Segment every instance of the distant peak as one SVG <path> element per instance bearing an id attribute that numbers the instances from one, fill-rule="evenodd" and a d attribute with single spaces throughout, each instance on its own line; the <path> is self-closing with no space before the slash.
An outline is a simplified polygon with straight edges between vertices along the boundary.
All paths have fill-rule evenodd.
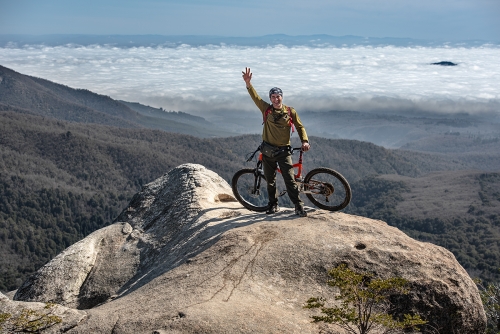
<path id="1" fill-rule="evenodd" d="M 450 61 L 443 61 L 439 62 L 431 63 L 431 65 L 450 66 L 456 66 L 459 64 L 455 63 L 454 63 Z"/>

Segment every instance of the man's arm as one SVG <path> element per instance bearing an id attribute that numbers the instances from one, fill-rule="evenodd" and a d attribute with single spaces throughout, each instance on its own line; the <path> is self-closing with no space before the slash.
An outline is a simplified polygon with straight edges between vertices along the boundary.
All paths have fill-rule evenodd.
<path id="1" fill-rule="evenodd" d="M 305 129 L 296 110 L 293 107 L 292 110 L 291 114 L 293 123 L 301 140 L 302 144 L 302 147 L 301 145 L 303 151 L 308 151 L 310 148 L 310 146 L 307 134 Z"/>
<path id="2" fill-rule="evenodd" d="M 251 83 L 252 75 L 250 68 L 246 67 L 244 72 L 243 70 L 242 72 L 242 76 L 244 81 L 245 81 L 247 90 L 251 97 L 254 102 L 261 112 L 264 114 L 267 109 L 269 108 L 270 104 L 262 100 L 258 94 L 255 90 Z"/>

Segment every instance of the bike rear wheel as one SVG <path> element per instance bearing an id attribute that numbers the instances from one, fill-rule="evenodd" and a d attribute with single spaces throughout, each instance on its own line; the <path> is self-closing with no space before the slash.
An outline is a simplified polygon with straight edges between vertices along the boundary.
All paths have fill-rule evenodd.
<path id="1" fill-rule="evenodd" d="M 262 173 L 253 169 L 242 169 L 235 173 L 232 179 L 231 184 L 232 190 L 235 197 L 243 206 L 249 210 L 261 212 L 266 211 L 268 208 L 269 197 L 268 196 L 266 179 Z"/>
<path id="2" fill-rule="evenodd" d="M 322 209 L 333 211 L 341 210 L 347 206 L 351 199 L 351 189 L 346 179 L 339 173 L 334 170 L 327 168 L 316 168 L 307 173 L 304 180 L 304 191 L 307 197 L 313 204 Z"/>

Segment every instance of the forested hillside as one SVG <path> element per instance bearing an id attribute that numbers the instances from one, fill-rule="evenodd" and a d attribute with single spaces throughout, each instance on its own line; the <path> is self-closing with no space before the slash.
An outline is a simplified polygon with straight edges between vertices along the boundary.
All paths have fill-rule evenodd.
<path id="1" fill-rule="evenodd" d="M 66 247 L 97 229 L 110 224 L 141 186 L 155 179 L 174 167 L 187 162 L 203 164 L 229 181 L 236 170 L 252 163 L 245 163 L 246 154 L 253 151 L 260 142 L 260 136 L 252 135 L 224 138 L 205 139 L 155 130 L 111 127 L 102 125 L 65 122 L 44 117 L 13 112 L 0 112 L 0 255 L 0 290 L 12 290 L 19 286 L 26 277 Z M 477 237 L 476 221 L 483 231 L 491 231 L 487 245 L 496 245 L 498 224 L 492 212 L 486 216 L 477 215 L 465 218 L 458 223 L 443 210 L 445 229 L 436 227 L 443 224 L 418 217 L 405 217 L 395 208 L 404 199 L 402 194 L 410 188 L 402 181 L 385 180 L 374 176 L 391 174 L 412 177 L 422 176 L 432 171 L 460 170 L 466 168 L 467 164 L 446 156 L 389 150 L 369 143 L 350 140 L 323 139 L 311 137 L 312 150 L 305 154 L 305 170 L 324 165 L 338 170 L 351 182 L 353 190 L 353 204 L 347 208 L 347 212 L 383 219 L 421 240 L 427 240 L 446 246 L 454 242 L 451 248 L 470 272 L 479 273 L 486 278 L 496 277 L 495 267 L 499 267 L 500 252 L 496 246 L 489 249 L 488 258 L 479 253 L 483 248 L 476 246 L 469 252 L 470 246 L 486 240 Z M 492 192 L 490 203 L 496 209 L 499 205 Z M 471 203 L 476 200 L 477 192 L 471 196 Z"/>
<path id="2" fill-rule="evenodd" d="M 224 131 L 198 117 L 172 112 L 166 112 L 136 103 L 125 103 L 113 99 L 108 96 L 102 95 L 83 89 L 76 89 L 39 78 L 23 75 L 0 65 L 0 111 L 14 111 L 43 116 L 72 122 L 101 124 L 126 128 L 143 128 L 158 129 L 171 132 L 189 134 L 199 137 L 209 137 L 231 135 L 231 131 Z"/>

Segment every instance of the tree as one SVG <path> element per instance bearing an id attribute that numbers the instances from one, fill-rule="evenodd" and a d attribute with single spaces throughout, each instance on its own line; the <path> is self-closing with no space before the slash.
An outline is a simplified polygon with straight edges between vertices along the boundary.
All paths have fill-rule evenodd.
<path id="1" fill-rule="evenodd" d="M 378 330 L 384 333 L 398 333 L 412 329 L 419 330 L 417 326 L 427 323 L 417 315 L 404 314 L 403 319 L 396 319 L 389 314 L 393 307 L 389 299 L 390 295 L 395 293 L 408 294 L 407 281 L 402 278 L 396 278 L 381 279 L 375 278 L 369 273 L 356 273 L 343 264 L 331 269 L 328 273 L 332 279 L 327 281 L 328 285 L 339 288 L 339 293 L 335 296 L 335 300 L 341 301 L 339 306 L 325 307 L 326 299 L 322 297 L 316 298 L 310 298 L 304 308 L 320 308 L 323 315 L 317 316 L 312 316 L 314 322 L 335 323 L 352 334 L 367 334 L 374 330 Z"/>

